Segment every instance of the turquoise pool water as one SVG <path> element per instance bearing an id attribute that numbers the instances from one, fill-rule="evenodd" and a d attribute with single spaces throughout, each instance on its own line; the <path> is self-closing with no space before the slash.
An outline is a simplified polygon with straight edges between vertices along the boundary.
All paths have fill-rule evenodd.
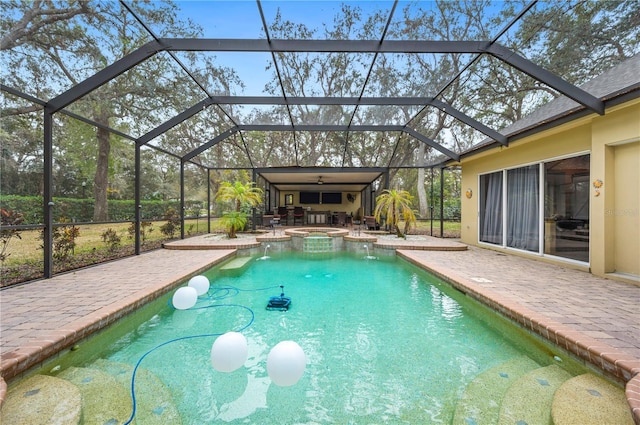
<path id="1" fill-rule="evenodd" d="M 469 382 L 483 370 L 525 354 L 540 364 L 553 363 L 553 355 L 513 327 L 425 272 L 395 257 L 372 260 L 349 254 L 340 255 L 274 254 L 266 261 L 254 261 L 240 276 L 222 276 L 216 267 L 205 274 L 211 279 L 210 298 L 201 297 L 193 310 L 178 311 L 168 305 L 149 320 L 113 343 L 101 356 L 111 361 L 134 365 L 153 347 L 162 346 L 146 355 L 139 366 L 157 375 L 171 392 L 184 423 L 281 424 L 372 424 L 376 423 L 447 424 L 451 422 L 456 402 Z M 303 378 L 293 387 L 279 387 L 271 383 L 266 371 L 266 357 L 272 347 L 282 340 L 294 340 L 305 350 L 308 362 Z M 198 336 L 219 334 L 242 329 L 249 343 L 249 357 L 243 368 L 228 374 L 215 371 L 210 364 L 210 352 L 215 336 Z M 280 284 L 293 302 L 288 312 L 267 311 L 265 307 L 269 297 L 280 293 Z M 197 336 L 169 343 L 175 338 Z"/>

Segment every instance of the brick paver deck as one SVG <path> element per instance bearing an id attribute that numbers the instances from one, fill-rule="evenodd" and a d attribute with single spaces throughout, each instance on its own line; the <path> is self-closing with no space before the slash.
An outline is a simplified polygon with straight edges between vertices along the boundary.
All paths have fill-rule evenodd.
<path id="1" fill-rule="evenodd" d="M 510 300 L 546 317 L 576 330 L 640 359 L 640 286 L 597 277 L 585 272 L 480 248 L 469 247 L 467 251 L 457 252 L 413 252 L 413 257 L 423 264 L 449 274 L 454 273 L 496 293 L 500 294 L 502 298 Z"/>
<path id="2" fill-rule="evenodd" d="M 234 250 L 202 251 L 180 251 L 159 250 L 56 276 L 51 279 L 42 280 L 0 291 L 0 373 L 3 378 L 9 378 L 17 375 L 121 317 L 165 293 L 184 279 L 234 254 Z"/>
<path id="3" fill-rule="evenodd" d="M 477 248 L 462 251 L 400 250 L 400 254 L 411 261 L 430 269 L 450 281 L 459 283 L 464 290 L 474 294 L 502 312 L 575 353 L 596 358 L 604 370 L 627 381 L 636 376 L 627 386 L 627 396 L 634 410 L 636 421 L 640 422 L 640 370 L 640 286 L 599 278 L 584 272 L 528 259 Z M 6 378 L 13 377 L 131 311 L 170 290 L 186 278 L 236 253 L 227 243 L 222 250 L 160 250 L 0 291 L 0 374 Z M 2 400 L 4 382 L 0 381 L 0 400 Z M 437 241 L 429 240 L 429 244 L 437 245 Z"/>

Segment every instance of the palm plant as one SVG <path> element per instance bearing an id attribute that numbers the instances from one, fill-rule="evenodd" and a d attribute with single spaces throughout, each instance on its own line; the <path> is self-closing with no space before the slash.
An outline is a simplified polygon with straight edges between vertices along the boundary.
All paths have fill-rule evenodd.
<path id="1" fill-rule="evenodd" d="M 227 235 L 229 239 L 237 238 L 236 232 L 243 229 L 247 222 L 247 218 L 245 213 L 239 212 L 226 212 L 221 219 L 221 223 L 227 230 Z"/>
<path id="2" fill-rule="evenodd" d="M 416 220 L 415 214 L 411 206 L 414 197 L 405 190 L 385 189 L 382 194 L 376 198 L 376 206 L 374 212 L 374 216 L 377 222 L 381 224 L 383 216 L 386 225 L 395 230 L 398 237 L 403 237 L 409 229 L 412 224 L 415 224 Z M 400 229 L 399 224 L 402 219 L 405 223 L 404 232 Z"/>
<path id="3" fill-rule="evenodd" d="M 216 200 L 221 201 L 227 201 L 233 203 L 236 210 L 224 214 L 221 221 L 227 230 L 227 234 L 229 238 L 237 238 L 236 232 L 243 229 L 247 222 L 247 215 L 242 210 L 243 205 L 247 205 L 253 207 L 260 205 L 262 201 L 262 197 L 263 193 L 262 189 L 255 187 L 255 183 L 251 182 L 244 183 L 237 181 L 232 184 L 228 182 L 222 182 L 220 187 L 216 195 Z"/>
<path id="4" fill-rule="evenodd" d="M 254 207 L 261 204 L 263 192 L 262 189 L 255 187 L 255 183 L 251 182 L 244 183 L 237 181 L 233 184 L 226 182 L 222 182 L 216 196 L 216 200 L 223 201 L 229 201 L 235 204 L 235 211 L 240 212 L 243 204 L 247 204 L 252 207 Z"/>

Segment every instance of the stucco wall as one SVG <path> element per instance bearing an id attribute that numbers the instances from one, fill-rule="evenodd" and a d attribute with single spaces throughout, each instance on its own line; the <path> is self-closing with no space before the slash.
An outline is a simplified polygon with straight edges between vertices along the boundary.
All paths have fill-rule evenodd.
<path id="1" fill-rule="evenodd" d="M 462 183 L 463 193 L 471 189 L 473 194 L 469 200 L 464 193 L 461 202 L 461 238 L 464 243 L 478 245 L 478 204 L 479 200 L 478 175 L 507 168 L 520 166 L 554 158 L 565 156 L 580 152 L 589 152 L 591 145 L 591 131 L 590 120 L 583 120 L 579 123 L 560 129 L 556 129 L 539 134 L 537 138 L 528 138 L 513 143 L 509 146 L 499 148 L 486 152 L 462 162 Z"/>
<path id="2" fill-rule="evenodd" d="M 640 100 L 632 104 L 609 111 L 602 117 L 598 117 L 593 120 L 591 171 L 592 180 L 601 179 L 604 185 L 599 189 L 600 195 L 592 197 L 591 210 L 592 235 L 591 268 L 594 274 L 602 275 L 608 273 L 622 273 L 640 276 L 640 268 L 638 260 L 640 256 L 639 204 L 640 200 L 640 179 L 639 175 L 640 161 L 639 147 L 640 141 Z"/>
<path id="3" fill-rule="evenodd" d="M 615 272 L 633 275 L 640 277 L 640 267 L 637 260 L 640 256 L 639 210 L 640 196 L 640 100 L 636 100 L 608 109 L 604 117 L 594 114 L 514 142 L 507 147 L 499 147 L 462 160 L 462 196 L 461 207 L 462 215 L 461 238 L 464 243 L 478 246 L 478 182 L 479 174 L 585 153 L 591 153 L 591 182 L 596 179 L 603 180 L 603 186 L 598 197 L 593 186 L 590 201 L 590 266 L 593 273 L 599 275 Z M 465 195 L 469 188 L 473 194 L 470 199 Z"/>
<path id="4" fill-rule="evenodd" d="M 342 192 L 342 204 L 300 204 L 300 191 L 280 191 L 279 206 L 285 206 L 285 195 L 292 195 L 293 199 L 293 203 L 290 207 L 297 206 L 303 206 L 305 209 L 309 208 L 313 211 L 333 211 L 331 212 L 343 211 L 356 217 L 361 206 L 361 192 L 342 191 L 326 190 L 326 192 Z M 347 194 L 353 195 L 355 199 L 353 203 L 347 200 Z M 319 189 L 318 192 L 322 192 Z"/>

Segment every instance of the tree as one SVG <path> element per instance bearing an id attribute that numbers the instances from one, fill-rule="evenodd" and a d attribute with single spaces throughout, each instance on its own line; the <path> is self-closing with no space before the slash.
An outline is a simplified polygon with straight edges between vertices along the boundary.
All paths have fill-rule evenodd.
<path id="1" fill-rule="evenodd" d="M 264 91 L 277 96 L 434 96 L 489 126 L 500 130 L 559 94 L 488 54 L 467 68 L 475 54 L 376 54 L 277 52 L 278 73 L 273 63 L 266 68 L 274 76 Z M 0 22 L 3 84 L 47 101 L 84 80 L 153 39 L 121 3 L 53 0 L 6 0 Z M 578 86 L 640 50 L 640 3 L 634 0 L 622 1 L 569 0 L 535 4 L 498 42 Z M 230 95 L 243 84 L 230 69 L 217 65 L 213 56 L 180 51 L 179 58 L 192 75 L 187 75 L 166 52 L 161 52 L 70 105 L 71 111 L 134 136 L 141 135 L 210 94 Z M 394 179 L 393 164 L 421 167 L 443 159 L 437 151 L 409 137 L 373 133 L 297 132 L 238 132 L 192 161 L 234 167 L 305 165 L 348 166 L 391 166 Z M 455 120 L 436 107 L 400 106 L 291 105 L 269 109 L 256 108 L 245 121 L 304 124 L 401 124 L 409 127 L 455 151 L 466 150 L 486 137 Z M 489 0 L 439 1 L 406 3 L 405 9 L 396 11 L 385 40 L 490 40 L 530 1 L 512 0 L 498 3 Z M 107 189 L 124 186 L 115 173 L 132 170 L 133 147 L 128 144 L 129 154 L 120 155 L 127 142 L 99 127 L 90 133 L 71 128 L 56 129 L 56 155 L 65 155 L 66 169 L 58 169 L 61 185 L 76 186 L 92 172 L 96 219 L 105 220 Z M 364 3 L 357 6 L 342 5 L 332 20 L 315 28 L 285 20 L 279 12 L 269 25 L 271 39 L 379 39 L 386 24 L 388 10 L 373 11 Z M 151 143 L 167 152 L 180 156 L 228 128 L 242 112 L 242 107 L 230 105 L 209 107 Z M 19 174 L 29 172 L 43 154 L 29 147 L 42 125 L 11 119 L 11 127 L 19 126 L 20 135 L 12 130 L 2 154 L 3 188 L 25 185 Z M 178 19 L 178 7 L 170 2 L 135 1 L 128 6 L 160 37 L 198 37 L 203 31 L 191 22 Z M 14 101 L 2 110 L 3 118 L 42 110 L 39 104 Z M 414 182 L 422 216 L 427 208 L 423 170 Z M 96 167 L 79 167 L 82 158 L 95 158 Z M 77 146 L 87 149 L 72 159 Z M 74 187 L 65 187 L 64 193 L 74 194 Z M 166 169 L 173 158 L 158 164 Z M 72 143 L 77 134 L 84 138 Z"/>
<path id="2" fill-rule="evenodd" d="M 5 84 L 41 99 L 48 100 L 63 91 L 74 86 L 149 41 L 151 37 L 120 2 L 93 3 L 81 1 L 61 2 L 36 0 L 32 1 L 9 1 L 0 24 L 4 35 L 0 41 L 6 68 L 16 71 L 5 75 Z M 100 124 L 132 134 L 142 134 L 199 101 L 206 94 L 171 58 L 158 54 L 73 103 L 73 111 Z M 95 168 L 92 188 L 95 201 L 94 220 L 107 220 L 107 197 L 112 169 L 123 170 L 125 166 L 112 167 L 112 162 L 122 159 L 113 155 L 112 144 L 117 137 L 99 126 L 94 132 Z M 177 8 L 173 3 L 156 1 L 149 4 L 142 2 L 130 5 L 147 25 L 160 29 L 159 36 L 199 37 L 202 33 L 201 28 L 177 18 Z M 192 54 L 185 54 L 182 61 L 192 68 L 203 66 L 202 72 L 193 72 L 203 84 L 213 87 L 237 81 L 228 69 L 213 66 L 211 59 L 198 59 Z M 3 115 L 18 114 L 39 109 L 38 105 L 3 110 Z M 65 139 L 56 136 L 55 144 L 64 150 Z M 179 144 L 176 138 L 162 141 L 168 144 Z"/>
<path id="3" fill-rule="evenodd" d="M 404 237 L 412 224 L 415 224 L 416 220 L 415 214 L 411 206 L 413 198 L 406 190 L 386 189 L 376 199 L 376 206 L 374 212 L 374 216 L 377 222 L 381 224 L 384 217 L 384 224 L 394 229 L 398 237 Z M 399 224 L 401 220 L 405 222 L 404 233 L 400 229 Z"/>
<path id="4" fill-rule="evenodd" d="M 277 56 L 280 72 L 280 79 L 275 71 L 275 66 L 271 63 L 266 70 L 273 70 L 273 80 L 265 87 L 266 91 L 274 95 L 301 96 L 357 96 L 365 77 L 362 72 L 369 66 L 371 59 L 365 55 L 352 55 L 342 52 L 336 52 L 327 54 L 278 52 Z M 293 165 L 308 164 L 314 166 L 342 166 L 345 152 L 345 135 L 334 132 L 316 132 L 297 132 L 293 139 L 281 138 L 283 147 L 278 158 L 282 165 Z M 276 39 L 311 39 L 319 37 L 329 39 L 348 39 L 354 37 L 366 38 L 361 32 L 366 30 L 358 25 L 362 22 L 361 8 L 343 4 L 331 23 L 326 23 L 323 30 L 312 28 L 283 19 L 279 10 L 269 28 L 270 36 Z M 351 109 L 338 105 L 324 105 L 320 107 L 313 105 L 292 105 L 286 119 L 304 123 L 348 123 L 351 117 Z M 294 149 L 283 145 L 287 142 L 294 142 Z"/>
<path id="5" fill-rule="evenodd" d="M 0 193 L 28 196 L 42 195 L 42 191 L 44 183 L 42 173 L 43 159 L 42 136 L 42 121 L 35 111 L 18 115 L 8 116 L 2 115 L 2 124 L 0 128 L 0 143 L 1 147 L 0 160 Z"/>
<path id="6" fill-rule="evenodd" d="M 251 182 L 244 183 L 237 181 L 234 183 L 226 182 L 222 182 L 216 196 L 216 200 L 223 201 L 228 201 L 234 204 L 234 212 L 241 212 L 242 205 L 246 205 L 253 207 L 260 205 L 262 202 L 263 191 L 259 188 L 255 187 L 255 183 Z"/>

